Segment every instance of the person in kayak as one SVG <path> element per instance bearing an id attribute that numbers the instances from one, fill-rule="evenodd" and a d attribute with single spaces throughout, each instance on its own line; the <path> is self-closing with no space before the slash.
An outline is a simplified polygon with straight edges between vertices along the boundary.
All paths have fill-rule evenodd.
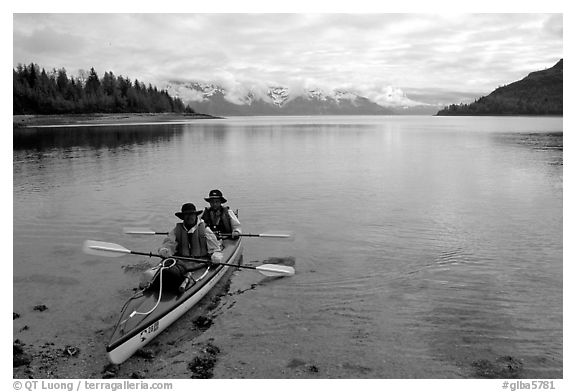
<path id="1" fill-rule="evenodd" d="M 237 239 L 242 232 L 241 224 L 234 212 L 229 207 L 221 205 L 227 202 L 220 190 L 216 189 L 210 191 L 208 197 L 204 199 L 210 203 L 210 207 L 205 208 L 201 219 L 210 227 L 213 232 L 218 233 L 231 234 L 232 239 Z"/>
<path id="2" fill-rule="evenodd" d="M 169 233 L 158 250 L 158 254 L 165 258 L 172 256 L 180 256 L 197 258 L 201 258 L 218 262 L 222 260 L 222 245 L 214 233 L 199 216 L 204 212 L 201 210 L 196 210 L 194 203 L 186 203 L 181 207 L 181 211 L 174 214 L 183 221 L 177 224 Z M 175 264 L 162 272 L 164 276 L 163 281 L 170 287 L 178 287 L 186 277 L 187 272 L 200 268 L 206 264 L 190 261 L 176 260 Z"/>

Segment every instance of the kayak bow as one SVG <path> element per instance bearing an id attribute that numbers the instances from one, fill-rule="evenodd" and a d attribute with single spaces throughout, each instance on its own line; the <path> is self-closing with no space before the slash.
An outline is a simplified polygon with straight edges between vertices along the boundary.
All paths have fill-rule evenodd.
<path id="1" fill-rule="evenodd" d="M 208 265 L 204 268 L 192 272 L 192 279 L 196 282 L 181 293 L 165 290 L 164 289 L 160 297 L 158 289 L 148 288 L 138 293 L 125 304 L 110 340 L 106 348 L 109 360 L 116 365 L 125 361 L 139 349 L 143 347 L 200 301 L 222 278 L 231 267 L 230 265 Z M 242 248 L 241 240 L 224 240 L 223 260 L 226 264 L 237 265 L 241 262 Z"/>

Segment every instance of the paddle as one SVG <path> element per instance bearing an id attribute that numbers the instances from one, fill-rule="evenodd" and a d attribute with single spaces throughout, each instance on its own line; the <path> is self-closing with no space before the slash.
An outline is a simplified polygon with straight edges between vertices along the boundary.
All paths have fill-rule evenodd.
<path id="1" fill-rule="evenodd" d="M 245 234 L 238 234 L 239 236 L 244 237 L 254 237 L 265 238 L 284 239 L 293 240 L 294 238 L 293 234 L 287 233 L 265 233 L 255 234 L 247 233 Z M 220 236 L 227 237 L 232 236 L 232 234 L 230 233 L 220 233 Z"/>
<path id="2" fill-rule="evenodd" d="M 89 240 L 85 240 L 83 247 L 83 251 L 88 254 L 107 257 L 120 257 L 127 254 L 140 255 L 152 257 L 158 257 L 164 259 L 164 257 L 157 254 L 132 251 L 118 244 Z M 206 264 L 229 266 L 256 270 L 266 276 L 272 277 L 279 276 L 290 276 L 295 274 L 294 267 L 280 265 L 266 264 L 259 266 L 248 266 L 225 263 L 212 262 L 207 260 L 180 256 L 171 256 L 170 258 L 188 261 L 193 261 Z"/>
<path id="3" fill-rule="evenodd" d="M 123 232 L 126 234 L 139 235 L 168 235 L 168 232 L 156 232 L 151 229 L 147 228 L 123 228 Z"/>
<path id="4" fill-rule="evenodd" d="M 253 234 L 249 233 L 245 234 L 239 234 L 240 237 L 254 237 L 274 239 L 282 239 L 293 240 L 294 238 L 293 234 L 286 232 L 281 232 L 277 233 L 267 233 Z M 167 235 L 167 232 L 157 232 L 151 229 L 147 228 L 124 228 L 123 231 L 125 234 L 140 235 Z M 220 236 L 227 237 L 231 236 L 231 233 L 220 233 Z"/>

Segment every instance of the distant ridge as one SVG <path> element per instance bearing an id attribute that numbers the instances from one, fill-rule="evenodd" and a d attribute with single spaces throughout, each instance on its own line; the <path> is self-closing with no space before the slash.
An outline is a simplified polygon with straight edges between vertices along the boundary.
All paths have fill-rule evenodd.
<path id="1" fill-rule="evenodd" d="M 551 68 L 545 70 L 533 72 L 524 78 L 495 90 L 487 96 L 482 97 L 470 104 L 451 105 L 438 112 L 438 116 L 465 115 L 563 115 L 563 60 L 561 59 Z"/>
<path id="2" fill-rule="evenodd" d="M 381 115 L 404 114 L 419 114 L 434 115 L 441 106 L 427 104 L 410 100 L 400 89 L 390 88 L 386 93 L 391 99 L 388 104 L 376 102 L 355 92 L 342 89 L 326 90 L 319 88 L 311 88 L 295 90 L 285 86 L 268 86 L 264 88 L 247 88 L 240 93 L 228 90 L 224 87 L 216 83 L 185 82 L 171 81 L 166 88 L 172 95 L 180 98 L 197 112 L 205 113 L 218 116 L 242 116 L 246 115 L 271 116 L 316 115 Z"/>

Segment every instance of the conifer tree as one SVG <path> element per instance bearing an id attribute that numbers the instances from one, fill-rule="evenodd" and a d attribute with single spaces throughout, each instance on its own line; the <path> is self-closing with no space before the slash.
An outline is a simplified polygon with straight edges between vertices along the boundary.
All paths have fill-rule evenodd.
<path id="1" fill-rule="evenodd" d="M 186 105 L 178 98 L 173 98 L 164 90 L 159 90 L 154 86 L 135 80 L 134 85 L 129 78 L 120 76 L 116 77 L 112 72 L 105 72 L 101 81 L 93 67 L 89 72 L 80 70 L 76 78 L 68 76 L 65 68 L 55 69 L 48 73 L 35 64 L 25 65 L 19 64 L 13 71 L 13 114 L 50 114 L 112 112 L 124 113 L 129 112 L 161 112 L 194 113 L 193 109 Z"/>

